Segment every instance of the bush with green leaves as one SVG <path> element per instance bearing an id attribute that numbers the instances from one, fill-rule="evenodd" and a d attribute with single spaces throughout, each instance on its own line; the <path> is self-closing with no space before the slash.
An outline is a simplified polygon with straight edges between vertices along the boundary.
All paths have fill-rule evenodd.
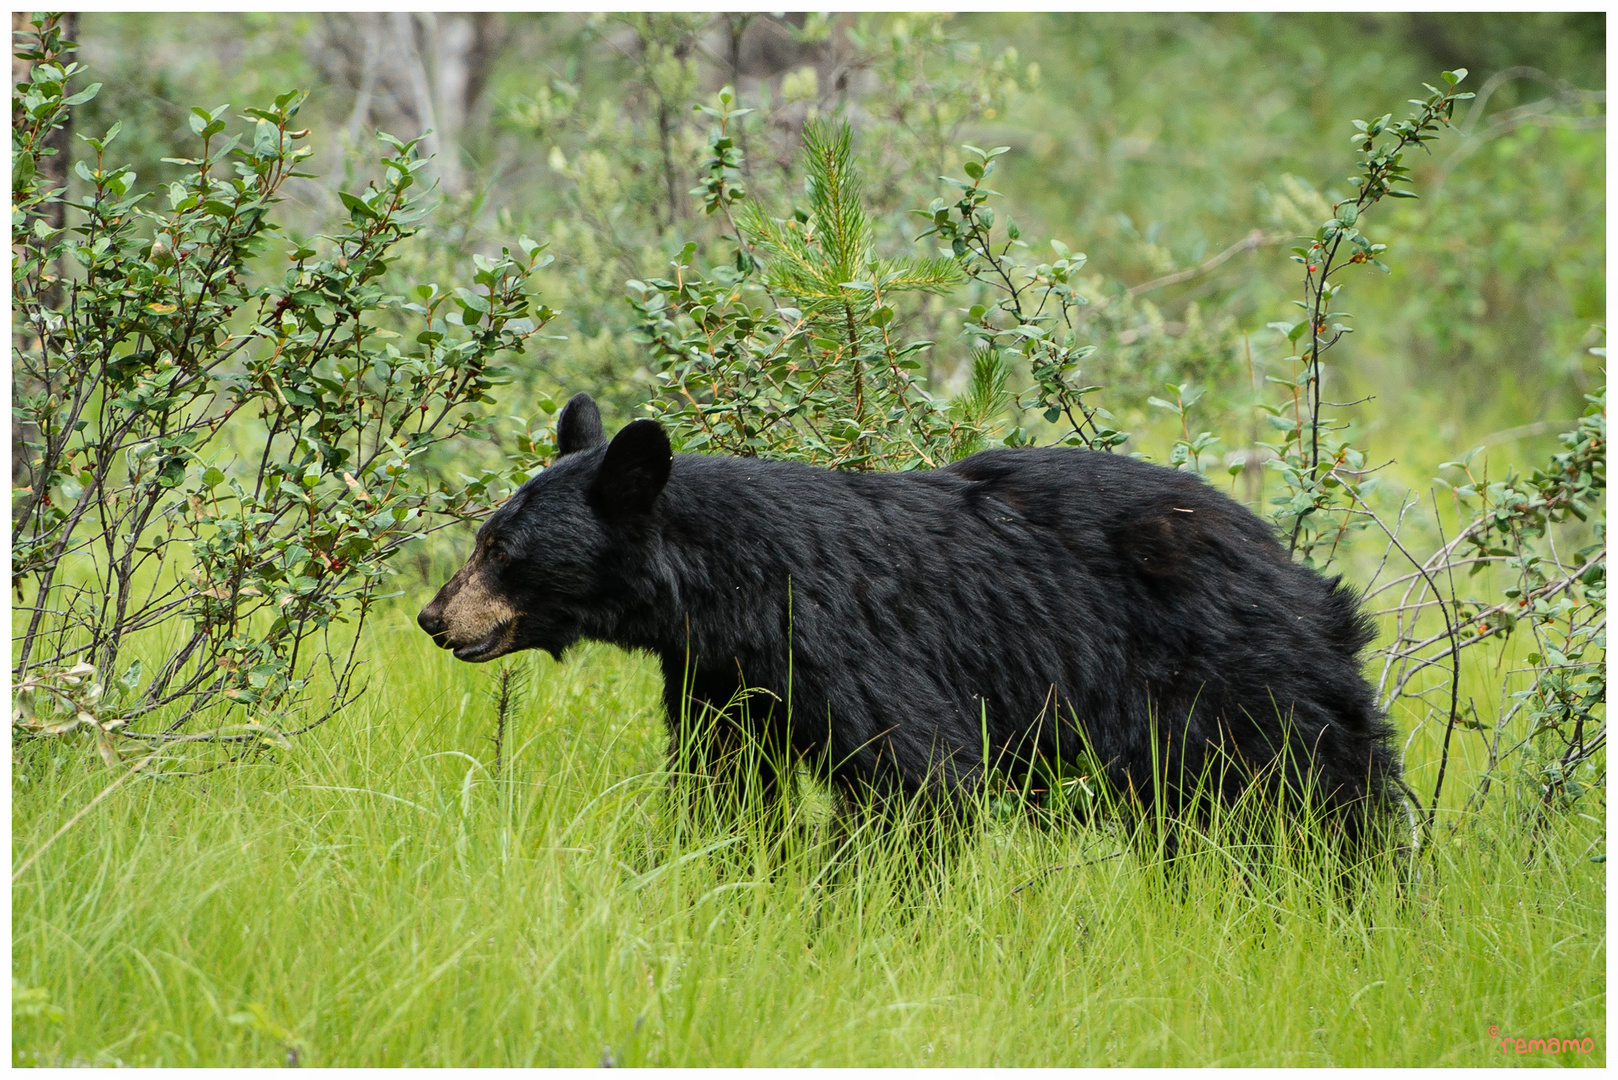
<path id="1" fill-rule="evenodd" d="M 923 388 L 916 355 L 933 343 L 901 340 L 895 333 L 893 299 L 908 292 L 947 292 L 962 279 L 953 261 L 942 257 L 877 257 L 854 163 L 850 127 L 812 123 L 803 131 L 807 210 L 778 219 L 748 201 L 735 224 L 740 238 L 732 265 L 715 267 L 705 275 L 692 264 L 698 245 L 688 243 L 669 278 L 630 282 L 632 299 L 663 383 L 656 409 L 683 447 L 811 461 L 833 467 L 903 469 L 944 464 L 972 442 L 976 429 L 955 420 Z M 738 112 L 729 108 L 729 91 L 722 91 L 708 191 L 710 209 L 729 212 L 743 191 L 723 178 L 733 152 L 725 127 Z"/>
<path id="2" fill-rule="evenodd" d="M 623 307 L 622 282 L 664 276 L 687 240 L 714 255 L 739 225 L 712 204 L 716 184 L 739 185 L 747 197 L 782 218 L 809 211 L 803 197 L 806 161 L 800 147 L 805 126 L 835 117 L 855 130 L 850 152 L 863 184 L 862 208 L 875 246 L 885 254 L 900 254 L 917 229 L 907 217 L 920 191 L 932 192 L 940 165 L 954 158 L 959 135 L 986 117 L 1004 116 L 1015 92 L 1036 79 L 1011 49 L 989 50 L 950 31 L 940 16 L 808 16 L 801 28 L 766 16 L 645 17 L 605 15 L 591 17 L 572 35 L 557 26 L 554 48 L 580 50 L 552 69 L 557 78 L 513 96 L 500 120 L 544 174 L 524 197 L 533 216 L 525 220 L 535 235 L 545 234 L 558 261 L 546 279 L 570 323 L 567 342 L 552 346 L 553 362 L 529 374 L 531 396 L 563 400 L 571 391 L 587 386 L 612 419 L 632 416 L 656 385 L 655 364 L 648 363 L 639 314 Z M 735 108 L 744 93 L 733 89 L 725 148 L 716 154 L 705 130 L 717 106 L 691 107 L 701 85 L 719 74 L 735 84 L 734 66 L 718 65 L 705 34 L 717 28 L 726 36 L 766 22 L 791 34 L 787 41 L 801 66 L 744 90 L 748 108 Z M 950 305 L 936 292 L 896 293 L 891 304 L 919 340 L 937 340 L 949 318 Z M 954 384 L 970 367 L 924 349 L 913 355 L 929 382 Z M 857 94 L 823 77 L 834 66 L 868 89 Z M 839 49 L 835 65 L 820 50 Z M 714 161 L 731 176 L 714 175 Z"/>
<path id="3" fill-rule="evenodd" d="M 24 54 L 32 70 L 17 92 L 13 144 L 13 404 L 22 477 L 13 493 L 12 580 L 15 593 L 14 730 L 33 735 L 89 731 L 112 760 L 122 738 L 153 744 L 199 734 L 250 747 L 319 725 L 353 696 L 361 628 L 401 547 L 438 523 L 486 508 L 496 493 L 485 480 L 434 484 L 422 464 L 432 447 L 471 431 L 511 370 L 501 364 L 553 315 L 524 291 L 541 251 L 531 240 L 497 258 L 477 258 L 468 287 L 419 286 L 413 299 L 390 293 L 379 280 L 426 214 L 415 142 L 384 137 L 383 180 L 341 198 L 348 215 L 329 235 L 280 241 L 275 213 L 285 185 L 309 156 L 295 122 L 304 95 L 291 92 L 241 114 L 245 129 L 232 134 L 228 106 L 193 110 L 196 156 L 178 160 L 183 178 L 154 193 L 116 161 L 118 126 L 85 141 L 95 157 L 76 166 L 89 191 L 55 228 L 51 216 L 65 194 L 38 165 L 48 137 L 97 87 L 69 92 L 79 71 L 51 17 L 38 17 Z"/>
<path id="4" fill-rule="evenodd" d="M 1439 540 L 1426 555 L 1413 554 L 1401 530 L 1417 502 L 1404 495 L 1394 515 L 1381 506 L 1369 453 L 1343 432 L 1323 396 L 1324 355 L 1352 332 L 1340 307 L 1343 269 L 1368 263 L 1386 273 L 1385 247 L 1363 233 L 1363 215 L 1385 198 L 1415 199 L 1404 154 L 1435 139 L 1449 123 L 1457 103 L 1473 97 L 1456 89 L 1468 73 L 1463 69 L 1443 73 L 1444 88 L 1429 85 L 1408 119 L 1354 120 L 1359 167 L 1352 194 L 1332 205 L 1332 215 L 1291 256 L 1304 270 L 1301 321 L 1270 324 L 1298 349 L 1289 360 L 1293 374 L 1280 401 L 1259 405 L 1282 438 L 1266 445 L 1282 488 L 1271 500 L 1272 518 L 1300 560 L 1326 568 L 1338 558 L 1350 533 L 1375 526 L 1386 539 L 1386 552 L 1366 590 L 1370 601 L 1388 598 L 1388 606 L 1375 609 L 1394 630 L 1380 650 L 1379 692 L 1384 708 L 1418 704 L 1424 722 L 1437 719 L 1443 727 L 1442 751 L 1424 822 L 1431 828 L 1443 788 L 1454 732 L 1463 727 L 1483 733 L 1487 762 L 1472 800 L 1483 799 L 1503 759 L 1521 751 L 1542 759 L 1533 766 L 1546 806 L 1564 801 L 1583 786 L 1576 775 L 1600 783 L 1595 761 L 1605 747 L 1605 544 L 1601 502 L 1605 489 L 1605 394 L 1588 396 L 1589 408 L 1575 430 L 1562 436 L 1565 449 L 1525 481 L 1513 471 L 1492 485 L 1468 473 L 1465 485 L 1436 481 L 1454 492 L 1459 532 L 1446 540 L 1436 500 L 1432 520 Z M 1523 690 L 1502 690 L 1503 701 L 1491 726 L 1479 720 L 1475 703 L 1460 702 L 1461 650 L 1488 639 L 1500 643 L 1520 622 L 1532 635 Z M 1508 578 L 1497 595 L 1459 596 L 1454 573 L 1464 566 L 1470 578 L 1497 566 Z M 1559 553 L 1552 527 L 1573 518 L 1594 526 L 1573 552 Z M 1378 582 L 1391 557 L 1409 564 L 1408 573 Z M 1520 716 L 1528 722 L 1518 741 L 1502 743 Z M 1446 466 L 1467 469 L 1476 452 Z M 1440 683 L 1431 675 L 1448 667 Z"/>
<path id="5" fill-rule="evenodd" d="M 1405 502 L 1390 522 L 1370 510 L 1362 511 L 1412 565 L 1407 573 L 1371 583 L 1367 595 L 1374 602 L 1388 596 L 1393 633 L 1381 652 L 1379 689 L 1384 702 L 1418 698 L 1437 689 L 1439 699 L 1425 711 L 1444 722 L 1443 754 L 1432 800 L 1436 808 L 1455 731 L 1470 731 L 1480 739 L 1484 762 L 1480 782 L 1468 800 L 1469 808 L 1482 800 L 1508 761 L 1519 761 L 1543 809 L 1563 808 L 1588 789 L 1605 783 L 1605 534 L 1606 394 L 1588 396 L 1588 408 L 1575 429 L 1560 436 L 1564 448 L 1525 477 L 1512 469 L 1495 481 L 1476 469 L 1477 450 L 1443 467 L 1459 472 L 1459 484 L 1435 477 L 1436 484 L 1451 491 L 1461 528 L 1422 559 L 1409 555 L 1400 542 L 1398 525 L 1414 504 Z M 1514 633 L 1528 637 L 1517 689 L 1503 679 L 1493 722 L 1486 721 L 1476 701 L 1459 702 L 1461 652 L 1485 645 L 1504 653 Z M 1572 551 L 1558 546 L 1556 533 L 1578 538 Z M 1455 574 L 1464 568 L 1468 594 L 1460 593 Z M 1444 680 L 1435 686 L 1430 674 L 1448 665 Z M 1587 523 L 1588 533 L 1567 531 L 1572 523 Z"/>
<path id="6" fill-rule="evenodd" d="M 1453 89 L 1468 73 L 1463 69 L 1442 74 L 1448 90 L 1428 86 L 1429 95 L 1410 118 L 1394 122 L 1390 113 L 1372 121 L 1355 120 L 1354 144 L 1360 160 L 1353 195 L 1332 205 L 1333 216 L 1318 228 L 1305 246 L 1294 248 L 1291 260 L 1304 267 L 1303 300 L 1293 301 L 1304 313 L 1303 320 L 1270 324 L 1299 349 L 1289 360 L 1296 374 L 1284 403 L 1266 408 L 1271 424 L 1281 432 L 1281 442 L 1266 445 L 1275 453 L 1275 467 L 1284 480 L 1283 492 L 1272 499 L 1276 520 L 1289 534 L 1289 548 L 1311 565 L 1325 548 L 1324 564 L 1338 548 L 1346 531 L 1364 523 L 1349 512 L 1361 499 L 1351 476 L 1365 469 L 1365 454 L 1344 440 L 1334 439 L 1329 419 L 1322 416 L 1323 355 L 1351 333 L 1347 312 L 1331 310 L 1345 284 L 1333 277 L 1349 267 L 1366 263 L 1389 273 L 1382 257 L 1387 245 L 1372 242 L 1360 229 L 1360 217 L 1384 198 L 1416 198 L 1409 188 L 1410 170 L 1403 160 L 1408 148 L 1421 148 L 1448 125 L 1456 103 L 1473 97 Z"/>

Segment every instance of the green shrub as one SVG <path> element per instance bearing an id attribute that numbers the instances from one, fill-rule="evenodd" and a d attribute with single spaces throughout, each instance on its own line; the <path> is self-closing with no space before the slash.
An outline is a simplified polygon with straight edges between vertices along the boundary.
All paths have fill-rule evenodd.
<path id="1" fill-rule="evenodd" d="M 347 216 L 329 236 L 278 242 L 276 216 L 284 186 L 309 156 L 294 122 L 304 95 L 292 92 L 242 114 L 245 130 L 229 134 L 228 107 L 192 110 L 197 156 L 174 162 L 185 171 L 161 193 L 140 187 L 133 169 L 112 163 L 119 124 L 86 142 L 95 158 L 76 167 L 89 192 L 62 222 L 63 188 L 46 181 L 47 139 L 99 86 L 69 92 L 79 73 L 53 17 L 36 17 L 13 138 L 13 408 L 23 435 L 13 508 L 12 575 L 24 625 L 15 651 L 16 729 L 29 734 L 90 730 L 109 760 L 117 760 L 117 734 L 156 745 L 175 737 L 257 743 L 320 724 L 352 697 L 358 633 L 400 548 L 436 523 L 489 506 L 488 480 L 433 485 L 421 465 L 430 448 L 470 431 L 511 371 L 499 363 L 553 315 L 524 292 L 540 246 L 524 239 L 521 253 L 477 259 L 469 288 L 419 286 L 413 299 L 390 293 L 380 279 L 425 215 L 415 144 L 384 136 L 383 179 L 359 194 L 341 193 Z"/>

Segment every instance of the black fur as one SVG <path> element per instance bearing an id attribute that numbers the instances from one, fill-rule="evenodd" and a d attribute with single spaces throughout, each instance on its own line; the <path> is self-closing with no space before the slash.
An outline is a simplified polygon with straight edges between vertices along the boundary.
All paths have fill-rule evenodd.
<path id="1" fill-rule="evenodd" d="M 1072 761 L 1087 747 L 1117 789 L 1184 811 L 1188 788 L 1203 766 L 1226 762 L 1221 797 L 1272 765 L 1294 795 L 1307 788 L 1356 835 L 1396 806 L 1397 758 L 1358 658 L 1374 634 L 1349 587 L 1293 562 L 1264 522 L 1193 475 L 1109 454 L 1057 448 L 992 450 L 932 472 L 866 475 L 750 459 L 672 454 L 661 427 L 637 420 L 604 446 L 594 404 L 580 394 L 558 423 L 563 455 L 485 522 L 478 540 L 505 553 L 479 570 L 520 615 L 508 649 L 541 648 L 557 655 L 581 637 L 652 651 L 661 659 L 669 720 L 726 707 L 743 686 L 769 691 L 781 704 L 747 710 L 751 734 L 767 747 L 786 748 L 848 792 L 921 793 L 951 801 L 982 783 L 986 727 L 990 768 L 1023 775 L 1035 755 Z M 674 740 L 677 767 L 709 770 L 734 741 L 712 733 L 705 740 Z M 421 623 L 447 647 L 443 629 L 428 608 Z M 763 760 L 766 788 L 779 779 Z"/>

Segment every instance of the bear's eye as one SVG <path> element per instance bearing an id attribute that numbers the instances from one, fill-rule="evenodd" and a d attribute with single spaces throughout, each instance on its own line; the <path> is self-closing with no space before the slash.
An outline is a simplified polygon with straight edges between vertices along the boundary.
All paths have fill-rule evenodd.
<path id="1" fill-rule="evenodd" d="M 490 544 L 489 551 L 489 555 L 498 561 L 505 562 L 509 560 L 508 552 L 504 546 L 496 542 Z"/>

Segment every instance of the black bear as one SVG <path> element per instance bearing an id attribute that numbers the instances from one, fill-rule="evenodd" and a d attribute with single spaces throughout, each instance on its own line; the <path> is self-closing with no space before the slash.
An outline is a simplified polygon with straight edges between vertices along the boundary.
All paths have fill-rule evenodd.
<path id="1" fill-rule="evenodd" d="M 1193 475 L 1119 456 L 1070 448 L 991 449 L 932 472 L 853 473 L 754 459 L 676 454 L 658 423 L 637 419 L 607 442 L 594 401 L 580 393 L 558 417 L 558 458 L 483 523 L 469 560 L 418 616 L 422 628 L 459 659 L 479 662 L 530 647 L 558 654 L 582 637 L 655 652 L 662 663 L 675 769 L 718 776 L 744 757 L 767 793 L 801 760 L 848 795 L 881 798 L 905 794 L 965 805 L 991 769 L 1024 778 L 1037 762 L 1100 761 L 1114 789 L 1179 814 L 1196 791 L 1227 800 L 1258 776 L 1293 796 L 1307 793 L 1352 839 L 1397 819 L 1399 761 L 1359 661 L 1374 632 L 1349 587 L 1292 561 L 1267 524 Z M 772 752 L 739 756 L 744 740 Z"/>

